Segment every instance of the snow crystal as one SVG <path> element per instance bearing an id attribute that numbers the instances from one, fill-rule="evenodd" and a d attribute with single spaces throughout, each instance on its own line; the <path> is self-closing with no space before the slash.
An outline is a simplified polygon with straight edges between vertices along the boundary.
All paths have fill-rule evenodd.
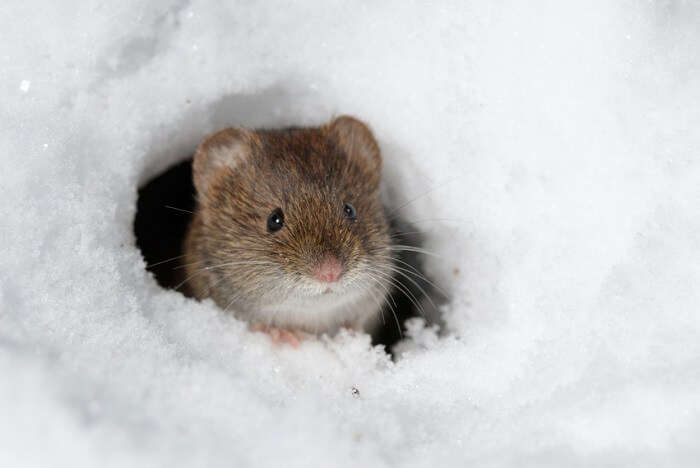
<path id="1" fill-rule="evenodd" d="M 230 2 L 186 1 L 60 2 L 13 0 L 2 4 L 0 54 L 3 72 L 0 147 L 3 156 L 0 303 L 0 466 L 238 466 L 693 465 L 700 456 L 700 215 L 700 7 L 691 2 L 358 2 Z M 427 271 L 450 295 L 440 333 L 416 319 L 394 362 L 365 335 L 352 333 L 305 342 L 298 350 L 277 347 L 207 301 L 199 303 L 160 288 L 147 272 L 132 232 L 138 186 L 185 156 L 206 133 L 229 124 L 264 126 L 319 124 L 340 113 L 354 114 L 370 122 L 383 148 L 387 202 L 426 234 Z"/>

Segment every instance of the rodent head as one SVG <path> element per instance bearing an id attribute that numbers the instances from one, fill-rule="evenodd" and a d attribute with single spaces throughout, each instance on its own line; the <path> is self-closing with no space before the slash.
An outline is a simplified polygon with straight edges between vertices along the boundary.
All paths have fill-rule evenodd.
<path id="1" fill-rule="evenodd" d="M 381 160 L 379 148 L 369 128 L 357 119 L 344 115 L 321 127 L 254 131 L 238 128 L 226 129 L 207 138 L 197 150 L 193 165 L 193 176 L 198 195 L 198 224 L 195 247 L 207 268 L 209 294 L 221 305 L 256 312 L 282 313 L 294 304 L 302 307 L 317 298 L 339 304 L 370 295 L 380 302 L 388 288 L 392 261 L 387 219 L 380 198 Z"/>

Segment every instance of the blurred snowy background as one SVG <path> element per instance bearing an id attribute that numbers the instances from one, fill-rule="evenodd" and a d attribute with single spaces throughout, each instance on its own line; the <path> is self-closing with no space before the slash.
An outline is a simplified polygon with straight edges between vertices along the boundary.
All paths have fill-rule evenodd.
<path id="1" fill-rule="evenodd" d="M 5 0 L 0 11 L 0 152 L 2 159 L 0 210 L 0 467 L 19 466 L 477 466 L 696 465 L 700 451 L 700 3 L 688 1 L 499 2 L 324 2 L 104 1 L 59 2 Z M 355 114 L 371 123 L 385 153 L 388 203 L 400 211 L 426 233 L 426 248 L 442 256 L 428 259 L 428 272 L 450 293 L 444 336 L 416 323 L 395 363 L 358 334 L 308 342 L 298 351 L 276 347 L 209 303 L 197 303 L 159 287 L 146 271 L 132 232 L 138 186 L 189 153 L 203 135 L 224 125 L 318 124 L 339 113 Z"/>

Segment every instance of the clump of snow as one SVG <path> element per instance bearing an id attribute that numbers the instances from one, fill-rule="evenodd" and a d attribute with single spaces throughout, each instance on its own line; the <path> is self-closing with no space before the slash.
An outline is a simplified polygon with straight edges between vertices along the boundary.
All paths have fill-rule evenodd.
<path id="1" fill-rule="evenodd" d="M 2 245 L 0 255 L 0 466 L 378 466 L 638 464 L 693 465 L 700 455 L 700 215 L 700 7 L 687 2 L 500 2 L 421 4 L 401 2 L 214 3 L 203 1 L 87 1 L 66 7 L 62 2 L 8 1 L 2 7 L 0 118 Z M 276 347 L 206 301 L 200 304 L 160 288 L 146 272 L 132 232 L 137 186 L 186 155 L 205 133 L 228 124 L 260 125 L 317 124 L 338 113 L 352 113 L 371 123 L 384 150 L 388 199 L 403 215 L 426 233 L 429 273 L 451 294 L 444 337 L 416 320 L 396 362 L 357 333 L 307 342 L 297 351 Z"/>

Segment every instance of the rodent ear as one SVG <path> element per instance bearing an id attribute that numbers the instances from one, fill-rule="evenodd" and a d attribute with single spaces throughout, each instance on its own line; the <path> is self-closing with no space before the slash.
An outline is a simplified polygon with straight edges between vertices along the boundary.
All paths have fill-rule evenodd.
<path id="1" fill-rule="evenodd" d="M 193 180 L 198 193 L 203 196 L 207 191 L 212 179 L 218 170 L 227 167 L 234 168 L 251 153 L 251 143 L 254 135 L 251 131 L 241 128 L 229 128 L 220 131 L 206 138 L 198 147 L 194 157 L 193 166 Z"/>
<path id="2" fill-rule="evenodd" d="M 330 131 L 338 145 L 344 150 L 349 157 L 362 158 L 372 165 L 375 170 L 381 170 L 381 157 L 379 147 L 369 127 L 363 122 L 351 116 L 340 116 L 332 121 L 329 125 Z"/>

